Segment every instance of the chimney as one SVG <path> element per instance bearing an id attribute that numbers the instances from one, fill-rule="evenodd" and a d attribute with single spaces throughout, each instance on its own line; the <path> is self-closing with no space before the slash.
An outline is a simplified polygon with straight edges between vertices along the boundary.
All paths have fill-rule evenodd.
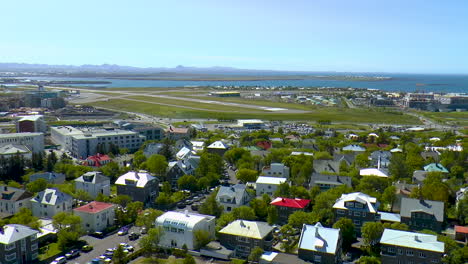
<path id="1" fill-rule="evenodd" d="M 421 240 L 420 240 L 418 235 L 415 236 L 415 241 L 417 242 L 421 242 Z"/>
<path id="2" fill-rule="evenodd" d="M 4 226 L 1 226 L 0 229 L 0 234 L 2 234 L 3 236 L 4 232 Z"/>
<path id="3" fill-rule="evenodd" d="M 378 163 L 377 167 L 380 171 L 381 161 L 381 156 L 379 155 L 378 159 Z"/>
<path id="4" fill-rule="evenodd" d="M 138 179 L 139 179 L 139 176 L 137 171 L 135 171 L 135 178 Z"/>
<path id="5" fill-rule="evenodd" d="M 8 188 L 5 184 L 4 189 L 4 191 L 8 191 Z"/>
<path id="6" fill-rule="evenodd" d="M 186 211 L 184 212 L 186 217 L 190 217 L 189 216 L 188 210 L 184 210 Z"/>

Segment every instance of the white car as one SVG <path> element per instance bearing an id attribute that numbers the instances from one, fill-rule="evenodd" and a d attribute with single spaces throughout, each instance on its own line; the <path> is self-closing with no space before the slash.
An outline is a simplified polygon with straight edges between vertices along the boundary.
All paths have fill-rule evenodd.
<path id="1" fill-rule="evenodd" d="M 66 258 L 63 256 L 59 256 L 61 257 L 58 257 L 53 261 L 49 264 L 62 264 L 66 263 Z"/>

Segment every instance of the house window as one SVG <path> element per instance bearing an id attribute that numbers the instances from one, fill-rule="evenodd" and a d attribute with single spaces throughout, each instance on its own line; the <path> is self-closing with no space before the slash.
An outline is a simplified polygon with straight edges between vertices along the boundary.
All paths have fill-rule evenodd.
<path id="1" fill-rule="evenodd" d="M 33 260 L 38 258 L 38 253 L 36 252 L 32 254 L 31 259 Z"/>
<path id="2" fill-rule="evenodd" d="M 363 204 L 356 202 L 355 205 L 356 208 L 363 208 Z"/>
<path id="3" fill-rule="evenodd" d="M 31 245 L 31 250 L 33 251 L 38 249 L 38 245 L 39 244 L 35 243 Z"/>
<path id="4" fill-rule="evenodd" d="M 359 220 L 353 220 L 353 222 L 356 226 L 360 226 L 361 225 L 361 221 Z"/>
<path id="5" fill-rule="evenodd" d="M 397 249 L 397 254 L 399 255 L 403 255 L 403 250 L 401 249 Z"/>
<path id="6" fill-rule="evenodd" d="M 348 202 L 345 206 L 350 208 L 354 208 L 354 203 L 352 202 Z"/>
<path id="7" fill-rule="evenodd" d="M 388 247 L 388 252 L 393 253 L 395 253 L 395 248 L 393 247 Z"/>
<path id="8" fill-rule="evenodd" d="M 13 249 L 16 248 L 16 245 L 14 241 L 12 244 L 8 244 L 5 246 L 5 250 L 8 251 Z"/>
<path id="9" fill-rule="evenodd" d="M 423 252 L 419 252 L 419 257 L 422 258 L 426 258 L 426 254 Z"/>
<path id="10" fill-rule="evenodd" d="M 362 212 L 362 217 L 366 217 L 366 212 Z"/>
<path id="11" fill-rule="evenodd" d="M 361 213 L 356 211 L 355 213 L 354 211 L 354 216 L 356 216 L 360 217 L 361 215 Z"/>
<path id="12" fill-rule="evenodd" d="M 5 260 L 10 261 L 15 260 L 16 258 L 16 252 L 13 253 L 8 255 L 6 255 Z"/>
<path id="13" fill-rule="evenodd" d="M 345 214 L 345 211 L 340 209 L 338 209 L 337 212 L 338 214 L 343 215 Z"/>
<path id="14" fill-rule="evenodd" d="M 315 255 L 314 258 L 314 262 L 319 263 L 321 262 L 321 256 L 319 256 Z"/>
<path id="15" fill-rule="evenodd" d="M 407 256 L 413 256 L 414 254 L 412 250 L 407 250 L 406 253 Z"/>

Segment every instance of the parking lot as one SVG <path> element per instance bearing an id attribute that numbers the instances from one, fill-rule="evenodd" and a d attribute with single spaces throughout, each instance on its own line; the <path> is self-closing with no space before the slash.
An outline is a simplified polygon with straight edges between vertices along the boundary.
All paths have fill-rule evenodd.
<path id="1" fill-rule="evenodd" d="M 130 242 L 128 235 L 122 236 L 118 236 L 116 232 L 115 234 L 105 237 L 101 239 L 89 236 L 82 237 L 83 240 L 87 241 L 89 245 L 93 246 L 93 250 L 86 253 L 81 251 L 81 255 L 77 258 L 69 260 L 67 263 L 80 264 L 85 264 L 95 258 L 96 258 L 105 253 L 106 249 L 111 248 L 117 247 L 120 243 L 124 242 L 132 246 L 137 250 L 139 248 L 138 243 L 139 239 Z M 129 235 L 131 232 L 140 233 L 140 227 L 133 227 L 129 231 Z"/>

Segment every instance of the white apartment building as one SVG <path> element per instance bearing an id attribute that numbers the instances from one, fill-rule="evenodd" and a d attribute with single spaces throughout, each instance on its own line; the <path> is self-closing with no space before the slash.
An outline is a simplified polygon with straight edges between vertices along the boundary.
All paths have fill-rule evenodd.
<path id="1" fill-rule="evenodd" d="M 75 186 L 76 190 L 82 190 L 88 193 L 93 199 L 97 197 L 99 193 L 102 194 L 106 197 L 110 195 L 110 178 L 104 175 L 100 172 L 94 171 L 92 172 L 88 172 L 84 174 L 75 180 Z"/>
<path id="2" fill-rule="evenodd" d="M 115 213 L 115 205 L 113 204 L 101 202 L 94 201 L 89 203 L 78 208 L 73 209 L 74 214 L 78 216 L 82 219 L 82 224 L 83 230 L 90 232 L 94 232 L 101 231 L 105 229 L 114 225 Z"/>
<path id="3" fill-rule="evenodd" d="M 208 232 L 213 239 L 215 236 L 215 217 L 213 216 L 190 213 L 188 211 L 182 212 L 169 211 L 158 217 L 155 222 L 156 227 L 161 227 L 163 230 L 163 234 L 160 240 L 160 246 L 170 248 L 182 248 L 184 243 L 190 251 L 196 247 L 196 243 L 194 233 L 198 230 L 204 230 Z"/>
<path id="4" fill-rule="evenodd" d="M 258 196 L 262 196 L 263 194 L 267 194 L 271 196 L 273 196 L 280 184 L 287 182 L 287 178 L 273 177 L 271 177 L 259 176 L 256 182 L 256 195 Z"/>
<path id="5" fill-rule="evenodd" d="M 290 172 L 290 168 L 281 163 L 271 163 L 270 166 L 265 166 L 262 170 L 262 175 L 272 177 L 276 177 L 289 178 Z"/>
<path id="6" fill-rule="evenodd" d="M 121 148 L 126 148 L 132 151 L 139 149 L 146 139 L 146 137 L 139 134 L 139 133 L 131 131 L 116 129 L 92 129 L 90 128 L 80 129 L 69 126 L 61 126 L 57 127 L 51 127 L 51 138 L 54 143 L 61 145 L 63 149 L 70 151 L 72 156 L 83 159 L 90 156 L 97 154 L 98 145 L 101 144 L 104 148 L 108 148 L 112 144 Z"/>
<path id="7" fill-rule="evenodd" d="M 31 133 L 27 132 L 25 133 L 16 133 L 4 134 L 0 134 L 0 146 L 5 145 L 24 145 L 30 150 L 35 153 L 42 152 L 44 151 L 44 134 L 42 133 Z"/>

